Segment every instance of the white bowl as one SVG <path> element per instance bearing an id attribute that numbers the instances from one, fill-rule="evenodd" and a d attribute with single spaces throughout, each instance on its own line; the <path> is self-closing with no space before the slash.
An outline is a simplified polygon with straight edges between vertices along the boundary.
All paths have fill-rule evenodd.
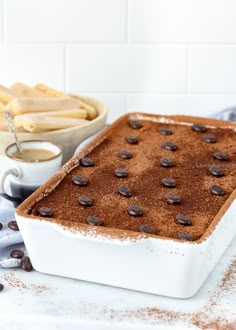
<path id="1" fill-rule="evenodd" d="M 27 140 L 45 140 L 50 141 L 59 145 L 63 147 L 63 164 L 74 155 L 73 154 L 77 146 L 85 139 L 99 130 L 105 125 L 108 112 L 108 108 L 103 102 L 87 97 L 78 96 L 78 98 L 95 107 L 98 112 L 98 117 L 81 127 L 75 127 L 64 129 L 39 133 L 19 132 L 18 135 L 20 141 Z M 0 154 L 3 154 L 6 147 L 14 142 L 13 136 L 7 131 L 0 131 Z"/>

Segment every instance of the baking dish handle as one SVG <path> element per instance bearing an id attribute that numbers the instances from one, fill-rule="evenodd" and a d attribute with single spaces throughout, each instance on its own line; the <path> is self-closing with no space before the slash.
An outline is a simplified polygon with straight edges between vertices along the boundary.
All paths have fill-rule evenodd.
<path id="1" fill-rule="evenodd" d="M 56 226 L 56 228 L 62 235 L 72 237 L 70 238 L 87 240 L 91 242 L 102 243 L 114 245 L 124 246 L 128 246 L 146 243 L 146 242 L 150 240 L 151 238 L 140 237 L 140 240 L 138 237 L 135 241 L 135 239 L 126 238 L 120 239 L 112 237 L 99 235 L 94 231 L 84 232 L 74 229 L 69 229 L 65 227 L 59 226 L 56 224 L 51 224 Z"/>

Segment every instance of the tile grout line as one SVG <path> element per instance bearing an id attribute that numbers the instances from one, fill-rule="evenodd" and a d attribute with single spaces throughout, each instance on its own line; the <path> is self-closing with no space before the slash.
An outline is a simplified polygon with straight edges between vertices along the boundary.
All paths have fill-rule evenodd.
<path id="1" fill-rule="evenodd" d="M 81 92 L 88 95 L 91 94 L 115 95 L 122 96 L 136 95 L 145 96 L 165 96 L 169 97 L 171 96 L 175 97 L 198 96 L 208 96 L 212 97 L 219 96 L 234 96 L 235 98 L 235 91 L 225 92 L 224 91 L 218 92 L 214 92 L 202 91 L 196 92 L 192 91 L 187 93 L 186 91 L 184 92 L 169 92 L 149 91 L 106 91 L 90 90 L 92 91 L 85 90 L 81 90 Z"/>
<path id="2" fill-rule="evenodd" d="M 88 47 L 123 47 L 127 46 L 142 47 L 147 47 L 145 48 L 152 47 L 174 47 L 185 48 L 187 43 L 180 42 L 181 43 L 175 42 L 130 42 L 130 40 L 126 40 L 125 42 L 119 41 L 95 42 L 91 41 L 85 42 L 75 41 L 69 42 L 69 46 Z M 7 41 L 6 43 L 10 45 L 22 45 L 29 46 L 42 45 L 64 45 L 64 42 L 60 41 Z M 236 43 L 198 43 L 200 44 L 192 43 L 187 44 L 191 47 L 202 47 L 213 48 L 217 47 L 224 48 L 236 48 Z M 4 16 L 1 24 L 4 25 Z M 128 30 L 126 39 L 129 39 Z"/>

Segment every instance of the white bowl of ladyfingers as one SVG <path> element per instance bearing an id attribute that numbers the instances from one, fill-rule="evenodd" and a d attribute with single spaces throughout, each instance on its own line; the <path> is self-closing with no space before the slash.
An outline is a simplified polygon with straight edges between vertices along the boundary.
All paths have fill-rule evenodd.
<path id="1" fill-rule="evenodd" d="M 19 140 L 30 140 L 34 139 L 47 140 L 59 144 L 63 147 L 63 162 L 67 161 L 73 154 L 77 146 L 85 139 L 99 130 L 105 125 L 108 111 L 107 106 L 102 102 L 89 97 L 85 97 L 76 95 L 68 95 L 42 84 L 37 84 L 34 88 L 21 83 L 17 83 L 8 88 L 0 85 L 0 154 L 4 152 L 6 146 L 14 142 L 12 134 L 8 130 L 5 119 L 5 113 L 10 114 L 16 127 Z"/>

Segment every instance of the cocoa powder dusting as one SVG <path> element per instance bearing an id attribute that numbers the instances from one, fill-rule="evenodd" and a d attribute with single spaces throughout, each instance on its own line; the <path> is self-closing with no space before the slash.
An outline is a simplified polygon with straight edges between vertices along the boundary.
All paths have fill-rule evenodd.
<path id="1" fill-rule="evenodd" d="M 60 223 L 72 228 L 82 223 L 86 225 L 86 220 L 88 216 L 94 215 L 102 220 L 106 228 L 113 228 L 138 233 L 140 225 L 146 225 L 151 227 L 162 237 L 176 238 L 179 233 L 183 231 L 192 235 L 195 240 L 199 239 L 209 226 L 214 218 L 230 195 L 236 187 L 236 134 L 233 129 L 225 128 L 208 128 L 208 134 L 214 134 L 217 139 L 216 143 L 207 143 L 202 140 L 202 133 L 192 131 L 191 126 L 174 124 L 162 124 L 148 120 L 142 120 L 143 127 L 139 129 L 132 129 L 127 123 L 126 117 L 102 143 L 86 155 L 95 161 L 95 166 L 91 167 L 78 166 L 66 175 L 62 181 L 50 194 L 34 205 L 36 209 L 43 206 L 50 207 L 54 212 L 53 218 L 46 220 Z M 170 193 L 181 195 L 182 201 L 180 205 L 171 205 L 166 203 L 165 195 Z M 137 205 L 144 209 L 144 215 L 139 217 L 131 217 L 127 211 L 129 205 Z M 79 175 L 88 179 L 90 184 L 86 187 L 79 187 L 72 183 L 72 175 Z M 193 226 L 184 226 L 175 222 L 176 214 L 183 214 L 191 218 Z M 118 185 L 126 185 L 132 190 L 133 196 L 128 198 L 120 195 L 117 191 Z M 208 172 L 211 165 L 219 166 L 224 169 L 225 175 L 217 178 Z M 210 193 L 209 189 L 211 185 L 220 185 L 226 192 L 224 196 L 217 196 Z M 93 205 L 89 207 L 84 207 L 78 204 L 78 196 L 87 196 L 93 200 Z M 176 188 L 166 188 L 161 184 L 161 180 L 166 177 L 176 179 Z M 221 161 L 213 158 L 213 152 L 222 151 L 229 155 L 229 161 Z M 120 179 L 115 176 L 113 171 L 118 168 L 124 168 L 128 170 L 128 177 Z M 167 168 L 160 166 L 160 157 L 170 158 L 174 163 L 173 167 Z M 172 141 L 178 146 L 176 151 L 165 150 L 162 146 L 165 141 Z M 134 156 L 130 159 L 123 159 L 117 156 L 121 150 L 129 150 Z M 128 135 L 135 135 L 139 140 L 139 144 L 130 144 L 124 139 Z M 169 136 L 165 136 L 159 133 L 159 128 L 163 126 L 172 130 L 173 134 Z"/>
<path id="2" fill-rule="evenodd" d="M 204 307 L 202 311 L 193 315 L 192 320 L 193 324 L 197 326 L 201 329 L 217 330 L 221 330 L 225 329 L 230 330 L 236 330 L 236 312 L 229 321 L 224 316 L 224 312 L 220 313 L 223 315 L 218 316 L 215 310 L 219 304 L 219 300 L 236 292 L 236 255 L 232 260 L 225 272 L 214 293 L 210 299 L 208 305 Z"/>
<path id="3" fill-rule="evenodd" d="M 6 286 L 14 288 L 18 290 L 18 292 L 22 293 L 26 293 L 30 292 L 36 294 L 40 294 L 46 291 L 52 291 L 51 288 L 46 285 L 26 284 L 18 278 L 14 272 L 7 272 L 9 273 L 4 273 L 2 277 L 2 281 L 4 282 Z"/>
<path id="4" fill-rule="evenodd" d="M 144 325 L 152 325 L 156 327 L 160 326 L 164 324 L 168 325 L 172 325 L 174 329 L 181 329 L 181 324 L 189 327 L 194 326 L 198 329 L 207 330 L 236 330 L 236 312 L 228 318 L 224 310 L 218 308 L 223 306 L 221 300 L 225 297 L 227 297 L 231 294 L 235 293 L 236 287 L 236 256 L 235 256 L 225 271 L 223 276 L 212 295 L 209 298 L 209 302 L 199 310 L 195 312 L 180 312 L 172 310 L 163 309 L 156 307 L 148 307 L 133 309 L 119 309 L 103 308 L 97 311 L 98 315 L 97 320 L 104 319 L 116 322 L 132 322 L 132 324 L 137 321 L 141 320 Z M 91 304 L 81 306 L 82 313 L 86 318 L 86 314 L 90 316 L 91 310 L 97 310 L 98 306 Z"/>

